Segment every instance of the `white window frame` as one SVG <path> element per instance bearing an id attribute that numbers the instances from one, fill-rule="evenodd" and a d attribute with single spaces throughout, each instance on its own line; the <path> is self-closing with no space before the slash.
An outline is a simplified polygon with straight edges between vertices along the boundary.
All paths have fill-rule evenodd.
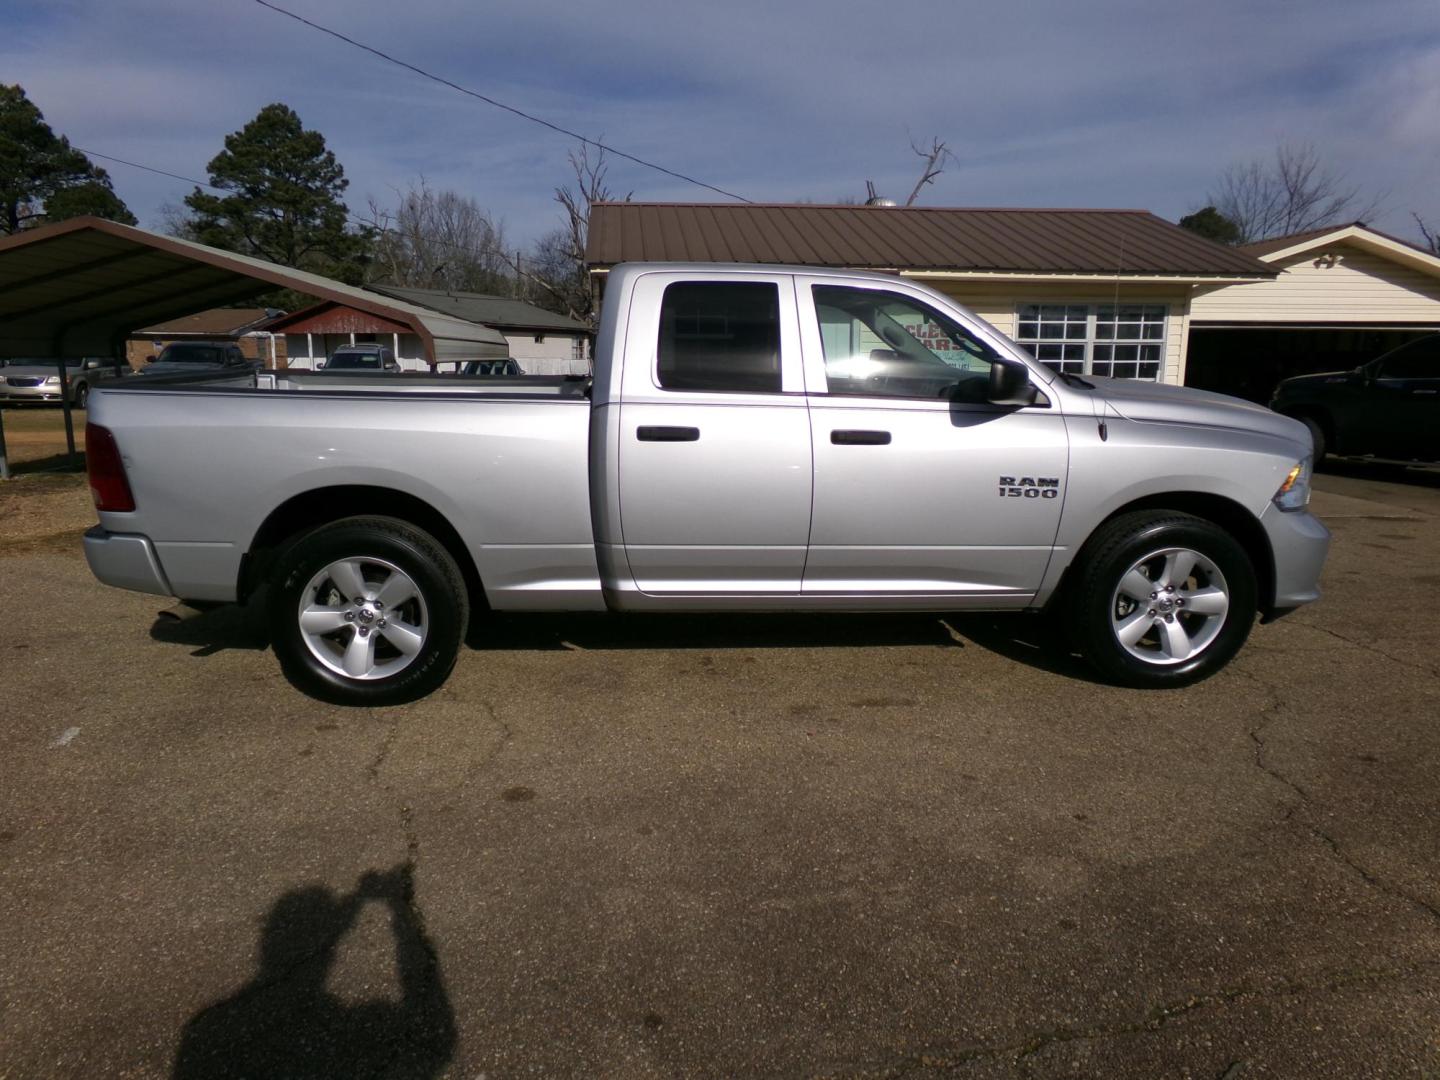
<path id="1" fill-rule="evenodd" d="M 1064 301 L 1024 301 L 1016 304 L 1014 342 L 1042 363 L 1054 370 L 1094 376 L 1096 363 L 1109 364 L 1134 363 L 1138 365 L 1154 363 L 1157 369 L 1153 378 L 1140 375 L 1118 377 L 1147 381 L 1164 382 L 1171 307 L 1164 303 L 1072 303 Z M 1101 321 L 1099 313 L 1103 310 L 1114 311 L 1128 307 L 1140 309 L 1140 336 L 1100 338 L 1097 331 Z M 1127 345 L 1157 347 L 1156 360 L 1116 360 L 1096 359 L 1097 347 L 1104 349 Z M 1042 338 L 1037 336 L 1040 322 L 1062 322 L 1068 331 L 1072 326 L 1080 327 L 1080 312 L 1084 312 L 1084 336 L 1067 336 L 1059 338 Z M 1041 360 L 1037 347 L 1042 345 L 1069 346 L 1081 354 L 1079 358 Z M 1040 316 L 1046 308 L 1064 310 L 1061 319 L 1045 319 Z M 1021 327 L 1024 322 L 1035 322 L 1037 335 L 1021 335 Z M 1159 336 L 1144 337 L 1144 328 L 1157 322 L 1160 329 Z M 1025 308 L 1038 309 L 1034 319 L 1024 319 Z M 1103 320 L 1113 326 L 1119 319 Z"/>

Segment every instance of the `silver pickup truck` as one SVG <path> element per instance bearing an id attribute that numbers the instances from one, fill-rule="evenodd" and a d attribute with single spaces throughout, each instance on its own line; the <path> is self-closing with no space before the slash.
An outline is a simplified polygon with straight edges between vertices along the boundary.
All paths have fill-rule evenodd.
<path id="1" fill-rule="evenodd" d="M 200 603 L 264 598 L 275 651 L 290 681 L 314 696 L 351 705 L 409 701 L 439 687 L 454 666 L 473 611 L 1056 611 L 1077 647 L 1111 681 L 1139 687 L 1181 686 L 1216 672 L 1240 649 L 1258 613 L 1269 618 L 1314 600 L 1330 534 L 1308 511 L 1311 439 L 1302 424 L 1240 400 L 1155 384 L 1056 374 L 947 296 L 891 275 L 764 266 L 631 264 L 609 273 L 592 378 L 467 379 L 462 376 L 255 374 L 156 377 L 101 385 L 91 398 L 86 452 L 100 523 L 83 538 L 89 564 L 101 582 Z"/>

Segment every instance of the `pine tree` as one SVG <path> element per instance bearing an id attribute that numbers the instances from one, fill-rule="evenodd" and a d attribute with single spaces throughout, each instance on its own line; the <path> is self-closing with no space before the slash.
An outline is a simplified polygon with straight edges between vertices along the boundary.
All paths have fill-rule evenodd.
<path id="1" fill-rule="evenodd" d="M 305 130 L 297 113 L 279 103 L 265 106 L 250 123 L 225 138 L 225 148 L 207 165 L 211 185 L 226 192 L 221 196 L 196 189 L 184 199 L 194 216 L 188 224 L 190 234 L 200 242 L 295 268 L 325 274 L 356 284 L 362 280 L 373 237 L 368 229 L 353 230 L 347 224 L 348 209 L 341 198 L 348 184 L 342 168 L 318 131 Z"/>
<path id="2" fill-rule="evenodd" d="M 137 221 L 113 190 L 107 172 L 95 166 L 63 136 L 57 136 L 20 85 L 0 85 L 0 233 L 13 234 L 27 228 L 89 213 L 132 225 Z"/>

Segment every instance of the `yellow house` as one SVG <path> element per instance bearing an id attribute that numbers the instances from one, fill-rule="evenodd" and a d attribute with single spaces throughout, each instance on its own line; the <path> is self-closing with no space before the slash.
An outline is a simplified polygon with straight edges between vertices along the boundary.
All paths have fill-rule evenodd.
<path id="1" fill-rule="evenodd" d="M 1440 331 L 1440 257 L 1358 223 L 1323 228 L 1238 248 L 1278 271 L 1277 277 L 1261 281 L 1197 287 L 1190 304 L 1190 333 L 1187 384 L 1264 400 L 1281 377 L 1318 371 L 1349 370 L 1417 336 Z"/>

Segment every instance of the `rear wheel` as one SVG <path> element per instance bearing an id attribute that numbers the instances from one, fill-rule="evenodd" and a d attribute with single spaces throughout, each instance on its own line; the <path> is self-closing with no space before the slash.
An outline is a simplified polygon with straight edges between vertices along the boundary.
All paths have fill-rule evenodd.
<path id="1" fill-rule="evenodd" d="M 81 383 L 75 387 L 73 398 L 73 404 L 76 409 L 85 409 L 87 405 L 89 393 L 89 388 L 87 383 Z"/>
<path id="2" fill-rule="evenodd" d="M 1228 533 L 1205 519 L 1162 511 L 1143 511 L 1122 516 L 1102 527 L 1082 552 L 1066 617 L 1073 642 L 1102 674 L 1119 684 L 1144 688 L 1178 687 L 1196 682 L 1218 671 L 1236 654 L 1247 638 L 1257 610 L 1256 576 L 1246 553 Z"/>
<path id="3" fill-rule="evenodd" d="M 358 517 L 341 520 L 305 535 L 280 556 L 269 608 L 272 640 L 283 669 L 293 684 L 313 697 L 339 704 L 370 706 L 396 704 L 417 699 L 442 685 L 455 664 L 468 622 L 468 599 L 461 573 L 449 553 L 428 534 L 404 522 L 384 517 Z"/>

